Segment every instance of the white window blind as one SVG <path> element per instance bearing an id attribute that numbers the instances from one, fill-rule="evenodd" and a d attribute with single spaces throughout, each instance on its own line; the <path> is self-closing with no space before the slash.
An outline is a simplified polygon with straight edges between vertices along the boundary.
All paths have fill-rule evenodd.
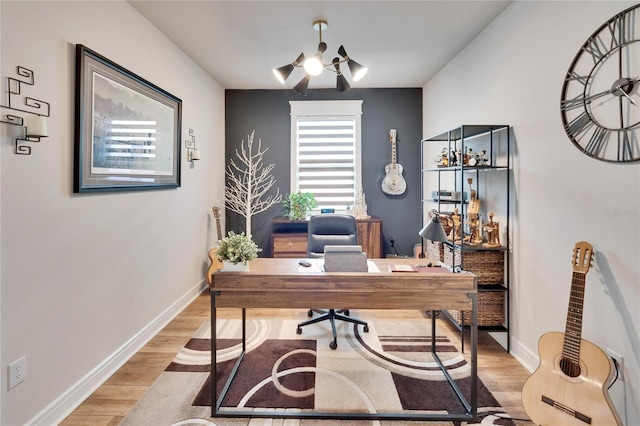
<path id="1" fill-rule="evenodd" d="M 300 103 L 299 108 L 295 108 L 292 101 L 292 192 L 311 192 L 318 202 L 318 209 L 331 208 L 337 211 L 344 211 L 347 206 L 353 206 L 356 194 L 361 182 L 360 162 L 360 127 L 361 101 L 309 101 Z"/>

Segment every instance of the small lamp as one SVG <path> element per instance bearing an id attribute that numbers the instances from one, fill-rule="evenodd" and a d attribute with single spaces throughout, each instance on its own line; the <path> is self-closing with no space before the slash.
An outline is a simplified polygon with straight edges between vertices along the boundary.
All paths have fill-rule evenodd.
<path id="1" fill-rule="evenodd" d="M 418 235 L 424 239 L 434 241 L 443 242 L 447 241 L 447 235 L 444 229 L 440 220 L 440 214 L 434 209 L 430 211 L 431 220 L 419 231 Z M 425 258 L 424 247 L 422 243 L 422 250 L 418 257 Z"/>
<path id="2" fill-rule="evenodd" d="M 428 240 L 435 241 L 443 242 L 447 241 L 447 235 L 444 229 L 440 220 L 440 215 L 435 209 L 430 212 L 432 218 L 418 233 L 421 237 Z"/>

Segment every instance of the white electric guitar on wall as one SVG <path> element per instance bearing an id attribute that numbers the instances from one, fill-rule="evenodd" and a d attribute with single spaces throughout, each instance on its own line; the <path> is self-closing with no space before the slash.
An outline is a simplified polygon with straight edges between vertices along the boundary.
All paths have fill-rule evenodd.
<path id="1" fill-rule="evenodd" d="M 403 167 L 396 162 L 396 129 L 390 129 L 390 140 L 392 144 L 392 163 L 385 165 L 385 172 L 386 174 L 382 182 L 382 191 L 387 194 L 392 195 L 402 195 L 406 190 L 406 183 L 402 175 Z"/>

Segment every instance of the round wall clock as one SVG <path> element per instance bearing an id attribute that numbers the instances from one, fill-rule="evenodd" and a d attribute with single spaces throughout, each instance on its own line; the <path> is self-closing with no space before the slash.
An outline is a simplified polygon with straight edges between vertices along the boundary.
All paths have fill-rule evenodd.
<path id="1" fill-rule="evenodd" d="M 561 95 L 561 116 L 566 133 L 575 146 L 588 156 L 607 162 L 624 163 L 640 161 L 640 3 L 619 13 L 600 26 L 581 47 L 570 66 L 565 78 Z"/>

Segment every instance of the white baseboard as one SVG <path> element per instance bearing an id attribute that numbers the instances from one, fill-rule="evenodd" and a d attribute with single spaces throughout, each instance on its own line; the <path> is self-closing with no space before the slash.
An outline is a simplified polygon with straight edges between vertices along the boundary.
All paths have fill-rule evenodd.
<path id="1" fill-rule="evenodd" d="M 511 355 L 519 361 L 529 372 L 533 372 L 537 368 L 539 364 L 539 360 L 538 353 L 534 353 L 528 348 L 523 345 L 516 339 L 512 337 L 511 342 Z"/>
<path id="2" fill-rule="evenodd" d="M 524 366 L 529 372 L 533 372 L 537 367 L 539 363 L 538 354 L 532 352 L 527 348 L 522 345 L 519 341 L 511 336 L 510 343 L 510 354 Z M 500 344 L 506 351 L 507 345 L 507 340 L 506 333 L 500 332 L 490 332 L 490 336 Z"/>
<path id="3" fill-rule="evenodd" d="M 207 284 L 202 281 L 178 300 L 116 351 L 70 388 L 29 421 L 26 425 L 56 425 L 60 423 L 128 360 L 134 355 L 150 340 L 207 288 Z"/>

